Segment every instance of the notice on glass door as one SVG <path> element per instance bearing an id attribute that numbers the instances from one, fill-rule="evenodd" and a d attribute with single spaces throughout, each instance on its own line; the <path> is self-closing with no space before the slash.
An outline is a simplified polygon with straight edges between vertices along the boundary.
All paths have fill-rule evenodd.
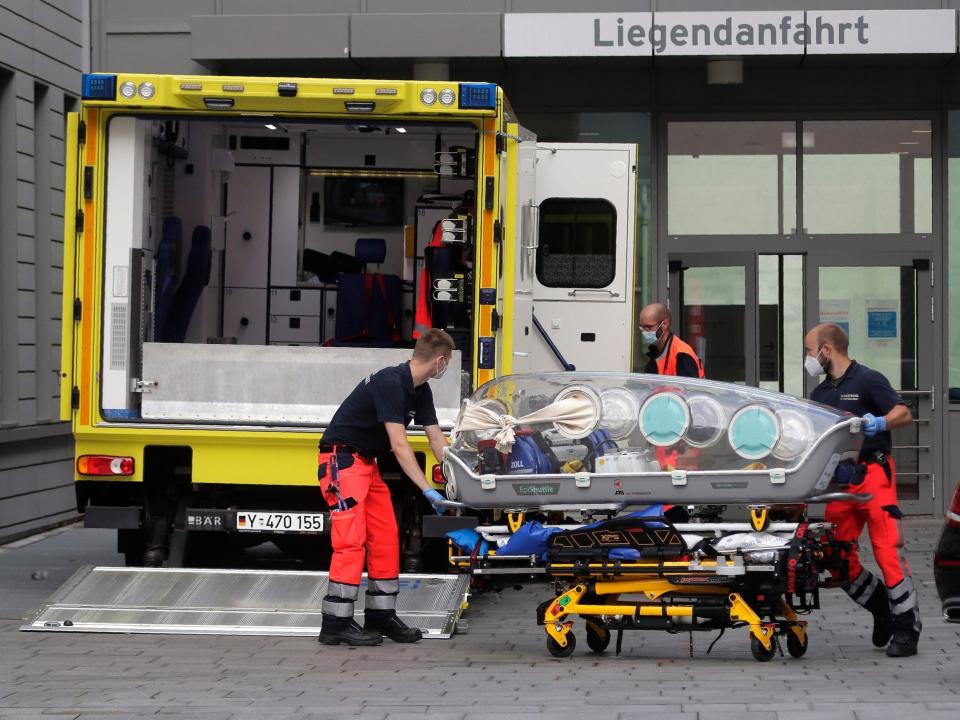
<path id="1" fill-rule="evenodd" d="M 839 325 L 849 336 L 849 324 L 851 303 L 849 299 L 820 299 L 820 323 L 833 323 Z"/>
<path id="2" fill-rule="evenodd" d="M 883 343 L 894 340 L 898 337 L 898 318 L 899 302 L 893 298 L 886 300 L 868 300 L 866 304 L 867 326 L 867 334 L 868 340 Z"/>

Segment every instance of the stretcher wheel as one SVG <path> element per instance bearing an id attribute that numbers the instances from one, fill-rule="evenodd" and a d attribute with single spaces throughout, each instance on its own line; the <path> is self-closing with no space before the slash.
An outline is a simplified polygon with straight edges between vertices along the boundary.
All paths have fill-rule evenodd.
<path id="1" fill-rule="evenodd" d="M 611 635 L 610 631 L 589 621 L 586 626 L 586 639 L 588 647 L 595 653 L 601 653 L 605 651 L 609 645 L 611 640 Z"/>
<path id="2" fill-rule="evenodd" d="M 788 631 L 787 636 L 787 649 L 789 654 L 793 657 L 798 658 L 803 657 L 806 653 L 808 648 L 809 638 L 805 636 L 802 642 L 793 631 Z"/>
<path id="3" fill-rule="evenodd" d="M 576 639 L 572 632 L 567 634 L 566 638 L 567 642 L 566 646 L 562 646 L 551 636 L 547 635 L 547 649 L 552 656 L 558 658 L 566 658 L 573 654 L 576 646 Z"/>
<path id="4" fill-rule="evenodd" d="M 771 642 L 771 646 L 769 650 L 765 648 L 758 638 L 751 635 L 751 653 L 756 660 L 762 662 L 768 662 L 775 656 L 776 646 L 775 642 Z"/>

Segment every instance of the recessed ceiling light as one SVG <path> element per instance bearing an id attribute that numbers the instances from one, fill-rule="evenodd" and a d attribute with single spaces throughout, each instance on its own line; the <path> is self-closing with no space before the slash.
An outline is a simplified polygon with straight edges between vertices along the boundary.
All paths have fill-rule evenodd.
<path id="1" fill-rule="evenodd" d="M 267 123 L 264 127 L 269 130 L 276 130 L 277 126 L 273 124 Z"/>

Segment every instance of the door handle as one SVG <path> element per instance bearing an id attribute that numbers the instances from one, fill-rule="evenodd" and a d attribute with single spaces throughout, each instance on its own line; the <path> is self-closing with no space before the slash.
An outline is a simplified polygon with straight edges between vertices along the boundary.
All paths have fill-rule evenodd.
<path id="1" fill-rule="evenodd" d="M 619 292 L 612 291 L 607 289 L 590 289 L 585 288 L 581 289 L 575 289 L 568 292 L 568 296 L 574 297 L 579 293 L 605 293 L 612 297 L 618 297 L 620 296 Z"/>

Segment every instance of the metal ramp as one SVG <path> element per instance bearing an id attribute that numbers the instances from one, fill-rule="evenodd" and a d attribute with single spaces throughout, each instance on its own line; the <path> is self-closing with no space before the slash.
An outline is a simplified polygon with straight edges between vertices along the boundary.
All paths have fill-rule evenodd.
<path id="1" fill-rule="evenodd" d="M 329 580 L 326 572 L 205 569 L 100 567 L 86 566 L 80 569 L 43 604 L 20 630 L 29 631 L 312 636 L 320 632 L 321 604 Z M 401 574 L 397 612 L 408 625 L 421 629 L 425 638 L 444 639 L 452 636 L 468 595 L 469 575 Z M 364 592 L 362 587 L 356 611 L 362 616 Z"/>

